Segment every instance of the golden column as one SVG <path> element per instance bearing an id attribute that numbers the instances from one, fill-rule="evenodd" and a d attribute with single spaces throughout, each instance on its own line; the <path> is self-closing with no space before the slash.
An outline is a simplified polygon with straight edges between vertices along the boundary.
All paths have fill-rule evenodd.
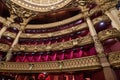
<path id="1" fill-rule="evenodd" d="M 10 49 L 8 51 L 6 57 L 6 61 L 9 61 L 11 59 L 12 55 L 12 51 L 13 47 L 17 44 L 20 36 L 22 32 L 25 28 L 30 19 L 30 18 L 26 19 L 25 19 L 23 23 L 20 23 L 20 28 L 21 28 L 13 42 Z"/>
<path id="2" fill-rule="evenodd" d="M 105 80 L 117 80 L 114 72 L 111 68 L 109 63 L 107 59 L 105 53 L 104 55 L 104 50 L 102 45 L 99 39 L 93 24 L 90 18 L 88 18 L 90 17 L 86 18 L 87 23 L 89 28 L 89 30 L 94 41 L 95 47 L 98 54 L 97 57 L 98 55 L 102 68 L 103 66 L 104 77 L 105 75 Z"/>

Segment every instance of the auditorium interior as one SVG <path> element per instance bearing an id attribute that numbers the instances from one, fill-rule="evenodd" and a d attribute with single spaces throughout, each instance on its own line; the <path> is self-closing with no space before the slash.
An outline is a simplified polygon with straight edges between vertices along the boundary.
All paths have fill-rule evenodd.
<path id="1" fill-rule="evenodd" d="M 120 0 L 0 0 L 0 80 L 120 80 Z"/>

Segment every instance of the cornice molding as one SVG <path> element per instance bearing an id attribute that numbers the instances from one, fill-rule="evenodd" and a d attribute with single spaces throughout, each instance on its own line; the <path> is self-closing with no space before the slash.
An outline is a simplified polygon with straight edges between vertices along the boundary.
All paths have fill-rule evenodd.
<path id="1" fill-rule="evenodd" d="M 116 68 L 120 67 L 120 51 L 116 52 L 112 52 L 108 55 L 108 59 L 112 67 Z"/>
<path id="2" fill-rule="evenodd" d="M 51 62 L 53 61 L 49 62 L 39 62 L 41 63 L 37 62 L 32 62 L 34 63 L 30 62 L 0 62 L 0 71 L 5 72 L 10 72 L 25 73 L 32 73 L 36 72 L 34 73 L 47 72 L 62 72 L 67 71 L 86 70 L 100 69 L 101 67 L 98 57 L 94 56 L 88 56 L 90 57 L 85 57 L 73 59 L 67 60 L 57 61 Z"/>
<path id="3" fill-rule="evenodd" d="M 102 31 L 98 33 L 98 38 L 99 36 L 100 41 L 105 41 L 106 39 L 113 38 L 120 38 L 120 34 L 119 36 L 120 33 L 117 29 L 113 28 L 109 28 L 111 29 L 107 29 Z"/>

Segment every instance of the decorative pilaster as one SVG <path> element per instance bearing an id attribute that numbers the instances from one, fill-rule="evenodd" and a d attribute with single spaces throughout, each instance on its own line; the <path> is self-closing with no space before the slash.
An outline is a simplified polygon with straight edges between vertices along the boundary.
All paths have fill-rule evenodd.
<path id="1" fill-rule="evenodd" d="M 106 11 L 105 14 L 110 18 L 112 22 L 112 26 L 118 30 L 120 31 L 120 26 L 116 18 L 114 18 L 114 17 L 110 11 Z"/>
<path id="2" fill-rule="evenodd" d="M 103 70 L 105 77 L 106 80 L 117 80 L 114 72 L 111 68 L 109 63 L 104 53 L 104 50 L 102 45 L 98 37 L 93 24 L 91 20 L 89 19 L 91 18 L 87 18 L 86 20 L 91 34 L 93 38 L 96 50 L 98 54 L 99 59 L 102 67 L 103 67 Z"/>

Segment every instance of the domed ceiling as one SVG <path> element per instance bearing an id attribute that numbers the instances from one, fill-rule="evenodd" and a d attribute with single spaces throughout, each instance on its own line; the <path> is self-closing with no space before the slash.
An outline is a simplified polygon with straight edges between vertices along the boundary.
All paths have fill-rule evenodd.
<path id="1" fill-rule="evenodd" d="M 39 12 L 45 12 L 58 9 L 62 8 L 70 3 L 72 0 L 10 0 L 13 2 L 17 4 L 18 4 L 18 5 L 31 10 Z"/>

